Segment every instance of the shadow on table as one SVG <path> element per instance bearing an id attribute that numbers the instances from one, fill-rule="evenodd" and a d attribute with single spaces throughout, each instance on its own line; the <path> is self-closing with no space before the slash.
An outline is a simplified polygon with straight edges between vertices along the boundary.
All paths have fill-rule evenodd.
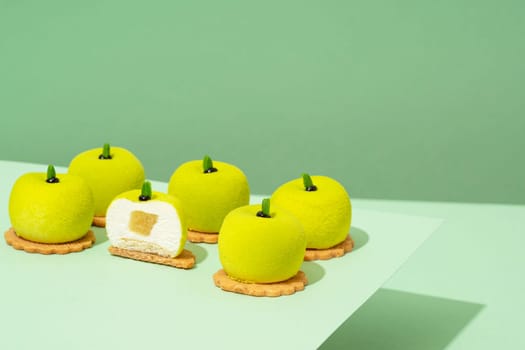
<path id="1" fill-rule="evenodd" d="M 372 350 L 387 349 L 392 350 L 399 349 L 408 350 L 423 349 L 427 350 L 438 349 L 444 349 L 477 315 L 485 305 L 386 289 L 379 289 L 367 302 L 341 325 L 321 346 L 320 350 L 339 349 L 363 349 Z"/>
<path id="2" fill-rule="evenodd" d="M 319 264 L 313 261 L 304 261 L 301 268 L 304 273 L 305 273 L 308 280 L 308 285 L 312 285 L 321 280 L 325 274 L 325 271 L 323 267 Z"/>
<path id="3" fill-rule="evenodd" d="M 204 248 L 197 244 L 187 241 L 184 248 L 190 251 L 195 255 L 196 263 L 197 264 L 198 264 L 204 261 L 208 254 L 205 248 Z"/>
<path id="4" fill-rule="evenodd" d="M 352 250 L 353 251 L 355 251 L 366 245 L 369 239 L 369 236 L 365 231 L 358 227 L 352 226 L 350 230 L 350 237 L 351 235 L 353 242 L 354 240 L 354 246 Z"/>
<path id="5" fill-rule="evenodd" d="M 104 228 L 92 226 L 91 229 L 95 235 L 95 243 L 93 244 L 97 245 L 101 244 L 107 241 L 108 241 L 108 239 L 106 231 Z"/>

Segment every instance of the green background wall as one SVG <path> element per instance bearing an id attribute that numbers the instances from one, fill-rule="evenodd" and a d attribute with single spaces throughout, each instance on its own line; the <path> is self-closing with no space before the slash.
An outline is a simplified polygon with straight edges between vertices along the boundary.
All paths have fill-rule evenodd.
<path id="1" fill-rule="evenodd" d="M 0 114 L 1 120 L 0 159 L 50 163 L 66 166 L 76 153 L 108 142 L 131 149 L 143 162 L 149 178 L 167 181 L 173 170 L 183 162 L 210 154 L 213 158 L 234 163 L 247 173 L 253 193 L 271 193 L 276 186 L 305 172 L 325 174 L 340 180 L 354 197 L 485 202 L 525 203 L 525 115 L 525 48 L 524 1 L 264 1 L 253 3 L 242 1 L 83 1 L 0 1 Z"/>

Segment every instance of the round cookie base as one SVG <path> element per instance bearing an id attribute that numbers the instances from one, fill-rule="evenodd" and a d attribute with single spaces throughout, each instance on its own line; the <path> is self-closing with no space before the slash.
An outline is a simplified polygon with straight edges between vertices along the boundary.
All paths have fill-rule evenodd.
<path id="1" fill-rule="evenodd" d="M 188 250 L 184 249 L 178 256 L 173 258 L 161 256 L 157 254 L 149 253 L 138 251 L 134 251 L 126 249 L 119 248 L 114 246 L 109 246 L 108 251 L 113 255 L 145 262 L 154 263 L 184 269 L 190 269 L 194 267 L 196 259 L 193 253 Z"/>
<path id="2" fill-rule="evenodd" d="M 98 227 L 102 227 L 103 229 L 106 225 L 106 217 L 104 216 L 94 216 L 93 218 L 92 225 Z"/>
<path id="3" fill-rule="evenodd" d="M 307 248 L 305 254 L 304 261 L 320 260 L 327 260 L 338 257 L 341 257 L 352 250 L 354 246 L 354 242 L 349 234 L 344 241 L 332 247 L 324 249 L 315 249 Z"/>
<path id="4" fill-rule="evenodd" d="M 7 243 L 17 250 L 22 250 L 29 253 L 37 253 L 46 255 L 57 254 L 66 254 L 75 252 L 79 252 L 92 246 L 95 242 L 95 234 L 90 229 L 84 236 L 77 240 L 71 242 L 61 243 L 42 243 L 30 241 L 18 236 L 13 228 L 11 228 L 5 232 L 4 237 Z"/>
<path id="5" fill-rule="evenodd" d="M 215 285 L 223 290 L 236 293 L 260 297 L 276 297 L 294 294 L 295 292 L 304 290 L 305 286 L 308 282 L 305 274 L 303 271 L 299 271 L 295 276 L 285 281 L 273 283 L 244 283 L 230 278 L 222 268 L 214 274 L 213 278 Z"/>
<path id="6" fill-rule="evenodd" d="M 212 233 L 204 232 L 188 229 L 187 232 L 188 236 L 187 236 L 189 241 L 193 243 L 203 243 L 216 244 L 218 241 L 218 237 L 219 233 Z"/>

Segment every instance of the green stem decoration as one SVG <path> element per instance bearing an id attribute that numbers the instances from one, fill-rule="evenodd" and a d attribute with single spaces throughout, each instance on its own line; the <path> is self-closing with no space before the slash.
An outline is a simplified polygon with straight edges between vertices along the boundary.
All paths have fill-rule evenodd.
<path id="1" fill-rule="evenodd" d="M 102 154 L 99 157 L 99 159 L 110 159 L 112 158 L 110 154 L 110 145 L 109 143 L 105 143 L 103 146 Z"/>
<path id="2" fill-rule="evenodd" d="M 261 209 L 262 210 L 258 211 L 256 215 L 260 217 L 266 218 L 270 218 L 271 217 L 270 212 L 270 198 L 266 198 L 262 200 Z"/>
<path id="3" fill-rule="evenodd" d="M 317 190 L 317 186 L 314 185 L 311 178 L 309 174 L 305 173 L 302 174 L 302 175 L 304 187 L 306 191 L 310 192 L 315 191 Z"/>
<path id="4" fill-rule="evenodd" d="M 203 159 L 203 172 L 205 173 L 209 173 L 216 172 L 217 170 L 217 169 L 213 167 L 213 162 L 211 158 L 207 155 L 205 155 Z"/>
<path id="5" fill-rule="evenodd" d="M 47 171 L 47 175 L 46 182 L 51 183 L 58 183 L 59 181 L 59 180 L 56 176 L 56 172 L 54 166 L 52 165 L 48 165 Z"/>
<path id="6" fill-rule="evenodd" d="M 152 195 L 152 187 L 150 182 L 149 181 L 145 181 L 142 186 L 141 193 L 140 197 L 139 195 L 139 200 L 142 201 L 147 201 L 151 199 Z"/>

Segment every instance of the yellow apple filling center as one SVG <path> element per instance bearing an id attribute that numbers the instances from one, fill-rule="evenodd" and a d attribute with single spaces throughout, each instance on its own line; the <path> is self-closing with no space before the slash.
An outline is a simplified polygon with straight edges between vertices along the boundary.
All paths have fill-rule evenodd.
<path id="1" fill-rule="evenodd" d="M 136 210 L 131 212 L 129 224 L 129 228 L 131 231 L 144 236 L 149 236 L 151 232 L 153 227 L 156 223 L 158 219 L 158 215 L 153 214 L 138 210 Z"/>

